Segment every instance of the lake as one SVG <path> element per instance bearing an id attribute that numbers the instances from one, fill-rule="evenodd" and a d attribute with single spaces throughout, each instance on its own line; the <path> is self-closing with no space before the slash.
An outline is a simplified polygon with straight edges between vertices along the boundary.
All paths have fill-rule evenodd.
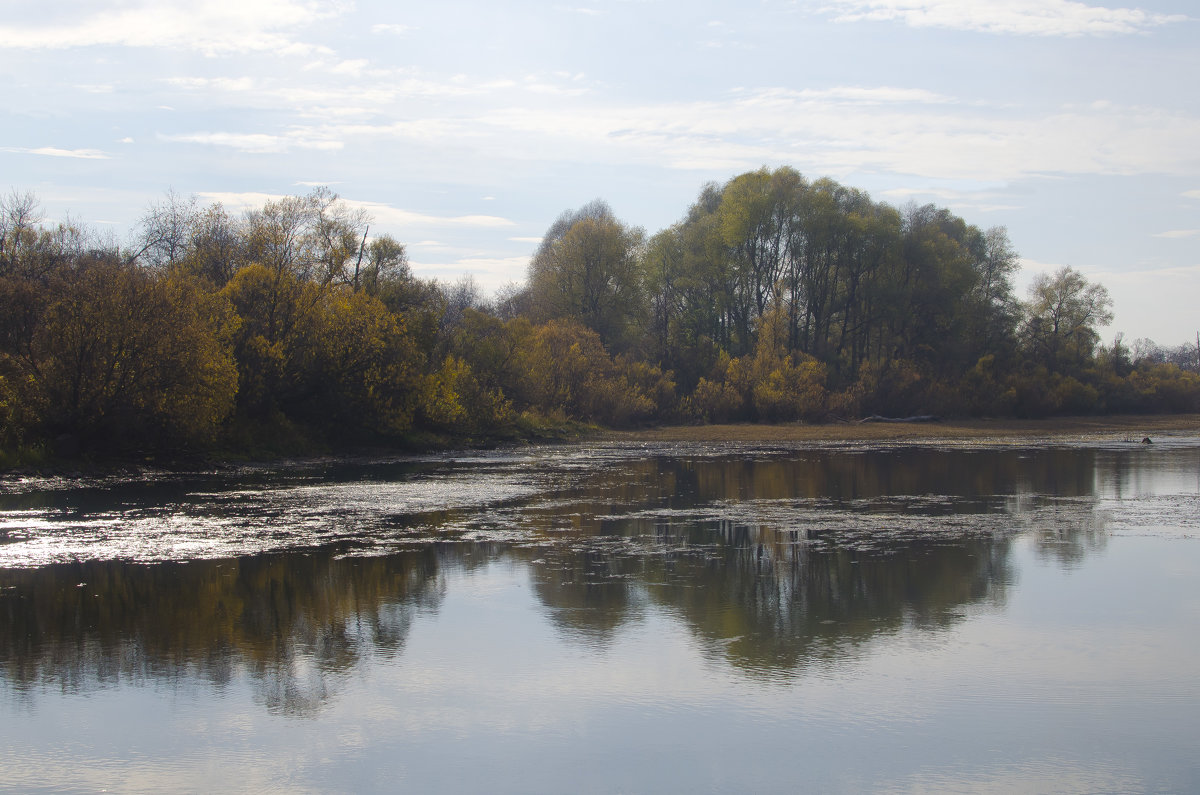
<path id="1" fill-rule="evenodd" d="M 321 461 L 181 474 L 9 480 L 0 483 L 0 789 L 16 792 L 284 791 L 289 792 L 1198 792 L 1200 773 L 1200 438 L 1177 434 L 1143 445 L 1122 441 L 908 444 L 582 444 L 379 460 Z"/>

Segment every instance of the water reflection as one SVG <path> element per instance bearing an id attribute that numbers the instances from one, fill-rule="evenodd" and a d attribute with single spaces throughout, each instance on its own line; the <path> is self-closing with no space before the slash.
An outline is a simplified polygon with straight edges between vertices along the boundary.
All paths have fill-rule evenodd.
<path id="1" fill-rule="evenodd" d="M 336 680 L 370 657 L 396 655 L 402 650 L 416 612 L 436 610 L 444 591 L 437 553 L 433 549 L 378 558 L 343 559 L 329 552 L 317 555 L 292 554 L 185 563 L 142 565 L 108 561 L 56 565 L 44 568 L 0 571 L 0 655 L 5 679 L 18 694 L 31 698 L 36 687 L 55 687 L 65 692 L 84 692 L 132 682 L 199 680 L 220 689 L 238 675 L 249 676 L 268 709 L 293 714 L 310 714 L 337 689 Z"/>
<path id="2" fill-rule="evenodd" d="M 373 557 L 342 557 L 334 550 L 185 563 L 141 565 L 109 561 L 0 572 L 0 653 L 5 679 L 16 692 L 30 698 L 40 686 L 78 693 L 131 682 L 196 680 L 220 689 L 238 675 L 248 676 L 268 710 L 310 715 L 337 692 L 339 679 L 378 657 L 400 654 L 417 613 L 435 613 L 444 595 L 446 574 L 507 557 L 526 569 L 541 604 L 558 627 L 591 645 L 604 645 L 619 628 L 649 609 L 664 610 L 682 620 L 713 654 L 747 672 L 802 672 L 808 665 L 846 654 L 845 649 L 908 624 L 933 630 L 960 619 L 966 605 L 1001 601 L 1010 579 L 1007 540 L 974 540 L 958 545 L 923 543 L 900 545 L 884 556 L 845 551 L 779 555 L 735 530 L 731 542 L 655 555 L 633 554 L 627 549 L 591 550 L 562 546 L 505 550 L 470 544 L 431 544 L 425 549 Z"/>
<path id="3" fill-rule="evenodd" d="M 1154 497 L 1165 472 L 1172 505 L 1194 498 L 1185 481 L 1200 469 L 1197 447 L 1171 450 L 1009 449 L 559 448 L 376 464 L 337 465 L 90 483 L 74 489 L 51 483 L 21 489 L 9 484 L 0 504 L 0 649 L 4 681 L 20 698 L 32 698 L 39 686 L 77 693 L 127 682 L 197 680 L 220 690 L 238 676 L 248 676 L 269 711 L 311 715 L 337 693 L 340 680 L 376 659 L 401 654 L 416 615 L 437 613 L 449 575 L 500 560 L 522 568 L 547 619 L 568 637 L 601 649 L 621 630 L 652 612 L 681 621 L 711 658 L 747 675 L 794 675 L 844 657 L 874 638 L 909 627 L 933 633 L 954 625 L 975 607 L 1002 607 L 1017 576 L 1010 558 L 1014 537 L 1030 538 L 1043 558 L 1063 567 L 1077 566 L 1107 543 L 1109 523 L 1125 494 Z"/>

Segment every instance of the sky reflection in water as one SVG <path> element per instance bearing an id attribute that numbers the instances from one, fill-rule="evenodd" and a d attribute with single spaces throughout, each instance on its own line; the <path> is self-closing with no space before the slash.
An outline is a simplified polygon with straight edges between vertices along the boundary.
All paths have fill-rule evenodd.
<path id="1" fill-rule="evenodd" d="M 50 482 L 9 485 L 0 499 L 0 748 L 4 788 L 161 789 L 547 791 L 809 790 L 1078 791 L 1196 790 L 1200 786 L 1196 624 L 1199 614 L 1200 441 L 1179 439 L 1153 449 L 1068 447 L 1016 449 L 549 448 L 471 456 L 91 482 L 77 489 Z"/>

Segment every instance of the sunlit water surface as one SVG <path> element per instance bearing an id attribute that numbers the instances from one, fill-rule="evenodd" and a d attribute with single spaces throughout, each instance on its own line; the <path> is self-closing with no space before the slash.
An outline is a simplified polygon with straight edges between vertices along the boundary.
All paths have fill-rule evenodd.
<path id="1" fill-rule="evenodd" d="M 1148 447 L 1131 443 L 936 447 L 685 445 L 548 447 L 480 454 L 79 480 L 31 479 L 0 484 L 0 787 L 8 791 L 815 792 L 1200 792 L 1200 438 L 1164 437 Z"/>

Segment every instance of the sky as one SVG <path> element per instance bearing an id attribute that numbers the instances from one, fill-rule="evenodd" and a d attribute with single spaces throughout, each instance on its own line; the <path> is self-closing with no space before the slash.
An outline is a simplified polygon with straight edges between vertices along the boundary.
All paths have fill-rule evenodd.
<path id="1" fill-rule="evenodd" d="M 792 166 L 810 178 L 829 177 L 893 205 L 935 203 L 981 228 L 1004 226 L 1022 258 L 1021 295 L 1035 274 L 1069 266 L 1108 288 L 1116 318 L 1102 333 L 1173 346 L 1195 340 L 1200 318 L 1200 10 L 1192 0 L 1149 0 L 1135 5 L 1087 0 L 623 0 L 566 2 L 393 2 L 362 0 L 1 0 L 0 7 L 0 191 L 33 192 L 49 222 L 71 218 L 124 240 L 168 191 L 239 211 L 323 184 L 373 216 L 372 234 L 389 233 L 407 245 L 415 274 L 451 282 L 469 274 L 485 291 L 523 280 L 536 242 L 560 213 L 603 198 L 623 221 L 653 233 L 680 220 L 703 187 L 761 167 Z"/>

